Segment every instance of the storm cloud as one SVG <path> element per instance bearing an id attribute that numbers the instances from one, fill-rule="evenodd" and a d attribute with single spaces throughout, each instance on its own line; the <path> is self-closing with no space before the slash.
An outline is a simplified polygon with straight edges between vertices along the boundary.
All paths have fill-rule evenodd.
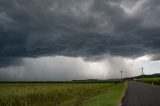
<path id="1" fill-rule="evenodd" d="M 0 3 L 0 67 L 5 67 L 11 65 L 17 65 L 21 63 L 21 59 L 26 58 L 30 58 L 48 56 L 58 56 L 81 57 L 87 59 L 95 60 L 95 59 L 105 55 L 105 54 L 109 54 L 113 56 L 117 56 L 133 58 L 147 54 L 151 54 L 155 60 L 159 60 L 160 48 L 159 49 L 160 43 L 160 1 L 158 0 L 44 0 L 28 0 L 24 1 L 20 0 L 1 0 Z"/>

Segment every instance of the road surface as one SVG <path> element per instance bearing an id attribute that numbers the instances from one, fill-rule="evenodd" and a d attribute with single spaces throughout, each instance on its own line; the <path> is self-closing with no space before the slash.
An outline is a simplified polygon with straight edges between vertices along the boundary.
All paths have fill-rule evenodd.
<path id="1" fill-rule="evenodd" d="M 160 106 L 160 87 L 158 86 L 151 86 L 153 85 L 138 82 L 130 81 L 128 84 L 128 88 L 124 97 L 122 101 L 122 106 Z"/>

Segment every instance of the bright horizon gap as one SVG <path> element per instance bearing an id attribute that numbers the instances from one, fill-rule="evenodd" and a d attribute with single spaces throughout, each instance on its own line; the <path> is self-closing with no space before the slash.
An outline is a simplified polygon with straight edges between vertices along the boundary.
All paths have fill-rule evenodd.
<path id="1" fill-rule="evenodd" d="M 108 79 L 120 79 L 120 71 L 123 70 L 123 78 L 126 77 L 136 76 L 141 75 L 141 71 L 140 67 L 144 67 L 144 71 L 145 75 L 150 74 L 159 73 L 159 71 L 155 69 L 154 70 L 151 68 L 153 67 L 147 67 L 147 65 L 153 64 L 153 66 L 159 68 L 158 66 L 154 66 L 153 62 L 149 60 L 149 57 L 145 55 L 132 60 L 126 58 L 114 57 L 107 56 L 103 59 L 98 61 L 91 62 L 93 61 L 86 61 L 79 57 L 78 58 L 68 57 L 63 56 L 49 57 L 31 58 L 27 58 L 23 60 L 23 65 L 15 67 L 2 68 L 0 69 L 1 75 L 6 76 L 10 76 L 10 78 L 5 80 L 17 80 L 36 81 L 40 81 L 42 80 L 47 81 L 70 80 L 74 80 L 93 79 L 103 79 L 101 80 Z M 29 73 L 25 73 L 28 71 L 27 70 L 31 72 Z M 56 72 L 58 71 L 57 70 L 63 70 L 61 71 Z M 149 70 L 153 70 L 152 73 Z M 62 79 L 58 79 L 59 76 Z M 113 63 L 114 64 L 116 65 L 114 67 Z M 119 61 L 121 62 L 117 62 L 117 60 Z M 29 78 L 26 77 L 30 76 L 29 77 Z M 145 64 L 144 66 L 142 65 Z"/>

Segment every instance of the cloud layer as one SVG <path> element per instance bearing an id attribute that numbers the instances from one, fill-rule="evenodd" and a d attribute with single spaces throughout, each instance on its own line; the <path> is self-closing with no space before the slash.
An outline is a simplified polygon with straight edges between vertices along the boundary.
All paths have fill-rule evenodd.
<path id="1" fill-rule="evenodd" d="M 145 54 L 150 54 L 154 55 L 154 59 L 159 59 L 160 50 L 159 46 L 160 46 L 160 12 L 160 1 L 158 0 L 91 0 L 34 0 L 29 0 L 25 1 L 17 0 L 12 1 L 0 0 L 0 50 L 0 66 L 2 67 L 12 65 L 19 64 L 21 59 L 27 57 L 55 56 L 59 55 L 75 57 L 81 57 L 89 59 L 93 59 L 97 57 L 100 57 L 106 54 L 110 54 L 114 56 L 131 57 L 136 57 L 141 56 Z"/>

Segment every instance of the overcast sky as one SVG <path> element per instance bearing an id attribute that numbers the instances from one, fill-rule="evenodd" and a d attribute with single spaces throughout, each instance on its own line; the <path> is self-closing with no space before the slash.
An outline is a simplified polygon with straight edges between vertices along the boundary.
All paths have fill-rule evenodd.
<path id="1" fill-rule="evenodd" d="M 160 73 L 160 6 L 160 0 L 25 0 L 0 0 L 0 80 L 67 80 L 78 79 L 97 78 L 101 79 L 116 78 L 120 78 L 119 71 L 121 70 L 125 70 L 125 76 L 129 76 L 140 75 L 139 67 L 144 67 L 146 74 Z"/>

